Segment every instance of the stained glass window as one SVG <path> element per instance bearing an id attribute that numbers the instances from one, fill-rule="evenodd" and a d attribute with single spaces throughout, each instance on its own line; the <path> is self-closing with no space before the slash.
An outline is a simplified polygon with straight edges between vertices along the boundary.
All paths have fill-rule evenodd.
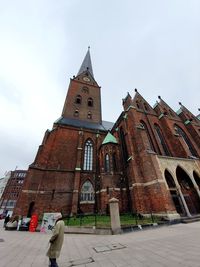
<path id="1" fill-rule="evenodd" d="M 81 189 L 81 201 L 94 201 L 94 189 L 92 184 L 88 179 L 83 185 Z"/>
<path id="2" fill-rule="evenodd" d="M 93 145 L 91 140 L 87 140 L 85 144 L 84 155 L 84 161 L 83 170 L 87 170 L 92 171 L 93 167 Z"/>

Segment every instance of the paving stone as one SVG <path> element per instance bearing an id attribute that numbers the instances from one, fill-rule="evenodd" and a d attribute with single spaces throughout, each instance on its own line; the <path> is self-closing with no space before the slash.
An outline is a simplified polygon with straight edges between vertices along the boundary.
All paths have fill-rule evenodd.
<path id="1" fill-rule="evenodd" d="M 98 247 L 94 247 L 94 249 L 97 253 L 109 251 L 112 249 L 107 246 L 96 246 Z"/>
<path id="2" fill-rule="evenodd" d="M 125 248 L 125 246 L 119 243 L 115 243 L 117 244 L 112 244 L 107 246 L 112 250 L 120 249 Z"/>
<path id="3" fill-rule="evenodd" d="M 77 266 L 86 264 L 94 262 L 94 259 L 90 257 L 91 258 L 80 259 L 74 260 L 69 262 L 70 265 L 68 266 Z"/>
<path id="4" fill-rule="evenodd" d="M 102 246 L 98 246 L 94 247 L 94 249 L 97 253 L 110 251 L 111 250 L 115 250 L 125 248 L 125 246 L 119 243 L 115 243 L 117 244 L 111 244 L 104 246 L 106 245 Z"/>
<path id="5" fill-rule="evenodd" d="M 94 235 L 77 235 L 69 234 L 65 235 L 64 241 L 60 257 L 58 259 L 58 265 L 61 267 L 70 267 L 74 266 L 83 267 L 167 267 L 200 267 L 199 259 L 200 237 L 199 239 L 200 226 L 200 222 L 184 225 L 180 224 L 176 225 L 159 227 L 143 231 L 134 232 L 121 235 L 110 235 L 106 236 Z M 49 234 L 9 231 L 5 231 L 0 220 L 0 238 L 6 242 L 0 242 L 0 267 L 43 267 L 48 266 L 48 259 L 46 255 L 48 247 Z M 93 262 L 85 263 L 89 258 L 93 258 Z M 71 265 L 75 263 L 80 265 Z"/>

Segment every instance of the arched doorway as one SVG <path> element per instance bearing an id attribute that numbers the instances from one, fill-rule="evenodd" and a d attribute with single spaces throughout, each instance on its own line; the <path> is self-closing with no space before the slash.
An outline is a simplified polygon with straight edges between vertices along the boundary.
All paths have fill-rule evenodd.
<path id="1" fill-rule="evenodd" d="M 181 191 L 182 193 L 188 208 L 191 214 L 195 214 L 200 213 L 200 203 L 198 195 L 190 178 L 188 175 L 182 168 L 178 166 L 176 170 L 176 173 L 177 179 L 181 188 Z"/>
<path id="2" fill-rule="evenodd" d="M 33 200 L 29 205 L 28 214 L 27 212 L 27 217 L 30 218 L 31 217 L 34 210 L 34 207 L 35 203 Z"/>
<path id="3" fill-rule="evenodd" d="M 180 197 L 178 193 L 177 194 L 177 189 L 173 178 L 169 171 L 167 170 L 165 170 L 165 173 L 164 173 L 167 184 L 173 201 L 175 207 L 178 214 L 179 213 L 181 215 L 185 215 L 185 213 L 183 205 Z"/>

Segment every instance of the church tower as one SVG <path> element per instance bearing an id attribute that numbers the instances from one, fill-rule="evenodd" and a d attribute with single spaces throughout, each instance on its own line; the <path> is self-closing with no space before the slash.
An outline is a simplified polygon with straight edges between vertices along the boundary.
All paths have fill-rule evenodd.
<path id="1" fill-rule="evenodd" d="M 97 208 L 97 182 L 100 172 L 98 158 L 99 149 L 104 139 L 108 132 L 112 127 L 113 123 L 102 121 L 101 108 L 101 96 L 100 87 L 95 80 L 93 72 L 89 47 L 88 50 L 77 75 L 71 78 L 61 117 L 55 121 L 51 130 L 47 130 L 45 134 L 34 161 L 29 167 L 28 174 L 23 189 L 16 206 L 15 212 L 24 216 L 30 216 L 35 210 L 39 215 L 45 212 L 62 212 L 68 215 L 76 214 L 80 212 L 89 213 L 93 213 Z"/>
<path id="2" fill-rule="evenodd" d="M 100 88 L 95 80 L 93 72 L 89 47 L 86 55 L 80 68 L 78 74 L 71 79 L 68 91 L 64 105 L 62 115 L 63 118 L 68 119 L 78 120 L 83 122 L 96 123 L 102 124 L 101 107 L 101 97 Z"/>

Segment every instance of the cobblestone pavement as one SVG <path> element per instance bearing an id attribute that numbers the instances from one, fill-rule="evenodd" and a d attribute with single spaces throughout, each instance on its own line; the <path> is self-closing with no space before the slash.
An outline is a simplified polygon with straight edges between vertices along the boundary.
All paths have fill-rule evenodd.
<path id="1" fill-rule="evenodd" d="M 174 225 L 170 226 L 156 227 L 154 229 L 142 230 L 135 232 L 119 235 L 112 236 L 82 235 L 66 234 L 60 258 L 58 260 L 59 267 L 64 267 L 77 266 L 81 267 L 85 266 L 90 267 L 128 267 L 132 266 L 137 267 L 162 267 L 166 266 L 174 267 L 178 266 L 187 267 L 200 267 L 200 221 L 195 223 Z M 41 233 L 35 233 L 11 231 L 5 231 L 2 226 L 3 221 L 0 221 L 0 267 L 15 267 L 19 266 L 24 267 L 41 267 L 48 266 L 48 259 L 45 255 L 48 248 L 48 242 L 50 235 Z"/>

